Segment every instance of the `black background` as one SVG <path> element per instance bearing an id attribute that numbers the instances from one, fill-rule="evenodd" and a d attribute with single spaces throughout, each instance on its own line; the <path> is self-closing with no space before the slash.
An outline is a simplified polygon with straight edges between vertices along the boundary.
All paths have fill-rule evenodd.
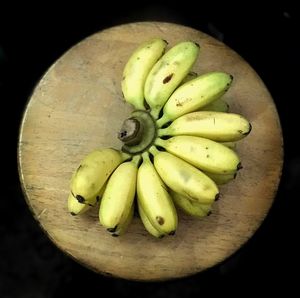
<path id="1" fill-rule="evenodd" d="M 287 2 L 270 4 L 265 6 L 245 2 L 237 6 L 232 3 L 224 3 L 222 7 L 214 3 L 211 8 L 197 7 L 191 3 L 174 4 L 165 0 L 162 4 L 149 3 L 132 4 L 113 2 L 105 6 L 85 3 L 78 4 L 72 3 L 67 9 L 48 3 L 39 4 L 30 9 L 14 2 L 9 8 L 1 4 L 0 11 L 0 75 L 2 174 L 1 178 L 0 217 L 0 297 L 51 297 L 91 295 L 105 295 L 105 290 L 111 295 L 115 294 L 125 297 L 194 297 L 208 292 L 212 294 L 221 290 L 223 294 L 236 292 L 242 295 L 252 291 L 259 293 L 264 289 L 270 293 L 282 289 L 286 293 L 297 288 L 296 280 L 299 260 L 297 242 L 299 235 L 296 203 L 299 198 L 300 159 L 298 138 L 299 118 L 299 96 L 300 80 L 299 11 Z M 261 77 L 272 94 L 280 116 L 284 135 L 285 151 L 284 170 L 278 193 L 270 213 L 258 231 L 247 244 L 228 260 L 217 266 L 206 271 L 187 278 L 161 283 L 141 283 L 105 277 L 95 274 L 76 263 L 57 249 L 43 233 L 33 218 L 23 198 L 18 179 L 16 155 L 17 136 L 22 113 L 27 99 L 36 83 L 51 64 L 73 45 L 89 35 L 102 29 L 118 24 L 145 20 L 156 20 L 180 23 L 203 31 L 223 41 L 245 58 Z"/>

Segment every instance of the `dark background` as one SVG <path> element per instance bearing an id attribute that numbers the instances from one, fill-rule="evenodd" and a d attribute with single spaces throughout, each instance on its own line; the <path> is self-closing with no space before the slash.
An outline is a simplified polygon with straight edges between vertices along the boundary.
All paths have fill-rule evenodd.
<path id="1" fill-rule="evenodd" d="M 299 10 L 285 2 L 262 5 L 242 3 L 238 7 L 229 2 L 220 7 L 216 2 L 212 8 L 196 7 L 191 3 L 183 3 L 176 5 L 164 0 L 163 4 L 147 3 L 135 4 L 114 2 L 105 6 L 84 3 L 74 4 L 67 9 L 47 3 L 29 9 L 14 2 L 9 8 L 0 4 L 0 59 L 1 143 L 2 163 L 0 217 L 0 298 L 17 297 L 59 297 L 69 295 L 73 297 L 84 295 L 105 295 L 105 290 L 110 296 L 115 294 L 125 297 L 194 297 L 208 292 L 213 294 L 221 290 L 223 294 L 236 292 L 243 296 L 251 291 L 259 294 L 262 290 L 273 291 L 284 290 L 285 294 L 297 288 L 296 279 L 299 262 L 298 249 L 296 243 L 299 237 L 296 202 L 299 198 L 300 159 L 298 138 L 299 134 L 299 95 L 300 81 Z M 215 267 L 194 276 L 163 283 L 141 283 L 104 277 L 93 273 L 73 261 L 56 248 L 43 233 L 33 218 L 23 198 L 18 179 L 16 155 L 17 136 L 22 113 L 27 99 L 38 80 L 53 62 L 72 46 L 89 35 L 102 29 L 119 24 L 144 20 L 156 20 L 180 23 L 203 31 L 223 41 L 245 58 L 261 77 L 269 89 L 275 101 L 282 124 L 285 146 L 285 155 L 283 175 L 277 196 L 270 212 L 263 224 L 251 240 L 230 259 Z"/>

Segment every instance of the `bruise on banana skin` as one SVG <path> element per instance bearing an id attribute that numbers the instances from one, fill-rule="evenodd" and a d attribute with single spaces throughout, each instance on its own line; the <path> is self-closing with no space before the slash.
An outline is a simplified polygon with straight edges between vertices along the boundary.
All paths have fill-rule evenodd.
<path id="1" fill-rule="evenodd" d="M 163 79 L 163 84 L 165 84 L 169 82 L 172 78 L 174 74 L 175 73 L 172 73 L 170 74 Z"/>
<path id="2" fill-rule="evenodd" d="M 156 219 L 159 224 L 159 225 L 163 225 L 165 221 L 163 217 L 159 216 L 156 216 Z"/>
<path id="3" fill-rule="evenodd" d="M 84 204 L 85 202 L 85 198 L 83 196 L 79 195 L 75 195 L 72 191 L 71 189 L 71 194 L 73 197 L 74 198 L 80 203 Z"/>
<path id="4" fill-rule="evenodd" d="M 182 101 L 178 100 L 175 101 L 177 101 L 176 105 L 177 107 L 181 107 L 188 102 L 192 100 L 192 98 L 188 98 L 184 99 Z"/>

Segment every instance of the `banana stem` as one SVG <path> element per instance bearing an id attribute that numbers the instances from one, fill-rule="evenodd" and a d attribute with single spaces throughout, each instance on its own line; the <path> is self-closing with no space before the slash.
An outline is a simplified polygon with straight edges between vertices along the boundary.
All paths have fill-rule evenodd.
<path id="1" fill-rule="evenodd" d="M 151 109 L 150 113 L 153 118 L 156 119 L 160 116 L 159 115 L 160 109 L 156 109 L 154 108 L 152 109 Z"/>
<path id="2" fill-rule="evenodd" d="M 129 160 L 131 157 L 132 156 L 124 152 L 121 152 L 122 163 L 123 162 Z"/>
<path id="3" fill-rule="evenodd" d="M 160 128 L 159 130 L 158 128 L 157 135 L 159 137 L 168 135 L 168 128 Z"/>
<path id="4" fill-rule="evenodd" d="M 131 162 L 133 162 L 138 168 L 141 159 L 141 155 L 137 155 L 133 157 Z"/>
<path id="5" fill-rule="evenodd" d="M 159 153 L 161 152 L 154 146 L 151 146 L 149 150 L 150 153 L 154 156 L 158 154 Z"/>
<path id="6" fill-rule="evenodd" d="M 155 141 L 155 145 L 159 146 L 164 147 L 164 145 L 165 141 L 163 139 L 159 138 L 158 137 Z"/>
<path id="7" fill-rule="evenodd" d="M 123 142 L 128 145 L 133 145 L 139 143 L 142 137 L 143 130 L 143 126 L 142 124 L 138 119 L 134 118 L 129 118 L 124 121 L 121 129 L 119 133 L 118 134 L 118 138 Z"/>
<path id="8" fill-rule="evenodd" d="M 149 153 L 147 152 L 143 152 L 142 156 L 143 160 L 143 162 L 151 162 L 149 157 Z"/>
<path id="9" fill-rule="evenodd" d="M 166 114 L 162 114 L 164 115 L 159 119 L 156 121 L 156 124 L 158 128 L 160 128 L 169 121 L 170 121 L 170 120 Z"/>

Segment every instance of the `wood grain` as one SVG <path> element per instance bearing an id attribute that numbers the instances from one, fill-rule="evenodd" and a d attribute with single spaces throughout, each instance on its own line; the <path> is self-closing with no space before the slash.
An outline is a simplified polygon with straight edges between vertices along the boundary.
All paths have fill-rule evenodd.
<path id="1" fill-rule="evenodd" d="M 55 244 L 66 253 L 82 264 L 97 272 L 129 279 L 142 280 L 161 280 L 181 277 L 198 272 L 215 265 L 232 254 L 251 237 L 266 216 L 273 201 L 278 185 L 282 167 L 283 145 L 280 123 L 275 106 L 269 93 L 262 81 L 252 68 L 236 53 L 222 43 L 203 33 L 190 28 L 173 24 L 172 23 L 135 23 L 114 27 L 95 34 L 76 45 L 61 57 L 47 72 L 36 87 L 24 113 L 20 132 L 18 153 L 20 178 L 28 204 L 38 222 Z M 93 149 L 103 147 L 122 147 L 116 136 L 122 122 L 129 114 L 132 108 L 123 102 L 120 84 L 123 68 L 130 55 L 138 44 L 153 37 L 161 37 L 168 40 L 170 47 L 181 40 L 192 40 L 201 44 L 201 52 L 194 69 L 199 74 L 215 70 L 225 71 L 234 75 L 234 83 L 224 98 L 230 103 L 231 111 L 240 113 L 249 119 L 253 127 L 252 133 L 238 144 L 238 151 L 244 167 L 235 181 L 221 188 L 222 199 L 215 203 L 212 215 L 202 220 L 194 219 L 180 213 L 179 227 L 175 236 L 157 240 L 150 236 L 144 229 L 139 219 L 135 218 L 128 231 L 123 237 L 113 238 L 99 225 L 97 207 L 82 216 L 72 217 L 67 210 L 67 199 L 71 174 L 77 167 L 81 159 Z"/>

